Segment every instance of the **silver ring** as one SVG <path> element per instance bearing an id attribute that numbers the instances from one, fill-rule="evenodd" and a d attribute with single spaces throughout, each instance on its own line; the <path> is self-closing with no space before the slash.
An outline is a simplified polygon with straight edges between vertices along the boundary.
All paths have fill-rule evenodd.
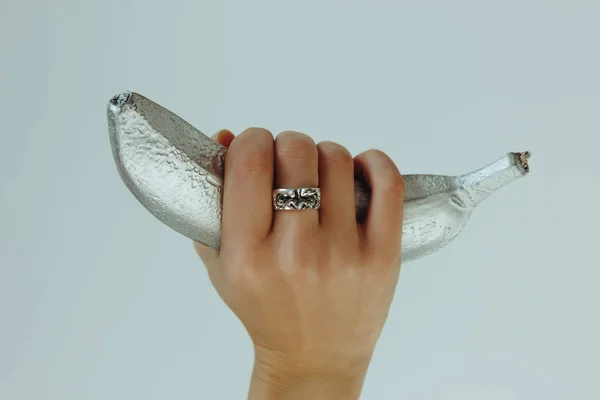
<path id="1" fill-rule="evenodd" d="M 319 188 L 294 188 L 290 189 L 276 189 L 272 191 L 273 203 L 273 210 L 315 210 L 320 208 L 321 192 Z"/>

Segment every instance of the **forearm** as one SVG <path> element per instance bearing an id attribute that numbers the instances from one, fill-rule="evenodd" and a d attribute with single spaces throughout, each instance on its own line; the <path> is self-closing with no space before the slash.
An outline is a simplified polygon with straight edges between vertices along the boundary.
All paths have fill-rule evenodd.
<path id="1" fill-rule="evenodd" d="M 362 389 L 364 379 L 364 375 L 343 377 L 318 375 L 307 376 L 300 374 L 295 374 L 290 372 L 275 374 L 270 374 L 266 372 L 259 367 L 255 366 L 252 375 L 249 392 L 249 400 L 358 400 Z"/>

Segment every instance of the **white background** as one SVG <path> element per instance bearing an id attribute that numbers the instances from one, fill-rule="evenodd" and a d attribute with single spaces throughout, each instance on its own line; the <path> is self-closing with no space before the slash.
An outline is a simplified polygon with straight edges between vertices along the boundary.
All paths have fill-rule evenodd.
<path id="1" fill-rule="evenodd" d="M 592 0 L 414 1 L 41 1 L 1 1 L 0 20 L 0 400 L 133 399 L 245 399 L 254 354 L 244 328 L 216 294 L 189 240 L 157 221 L 133 197 L 119 179 L 109 147 L 105 108 L 111 95 L 133 89 L 172 110 L 209 135 L 223 127 L 238 133 L 249 126 L 304 131 L 317 140 L 335 140 L 355 154 L 374 147 L 387 151 L 404 173 L 460 174 L 476 169 L 511 151 L 533 150 L 530 175 L 505 187 L 480 205 L 460 238 L 436 254 L 404 266 L 392 309 L 365 382 L 362 399 L 507 400 L 599 399 L 599 244 L 598 157 L 600 118 L 600 2 Z"/>

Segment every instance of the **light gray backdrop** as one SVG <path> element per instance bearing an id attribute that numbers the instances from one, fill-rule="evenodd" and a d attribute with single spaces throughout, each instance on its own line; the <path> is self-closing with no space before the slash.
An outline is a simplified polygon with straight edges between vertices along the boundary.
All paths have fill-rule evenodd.
<path id="1" fill-rule="evenodd" d="M 304 131 L 317 140 L 334 140 L 348 147 L 354 155 L 371 147 L 385 150 L 405 173 L 464 173 L 488 163 L 510 151 L 533 150 L 530 176 L 509 185 L 482 204 L 461 236 L 441 252 L 404 267 L 390 316 L 369 371 L 363 393 L 363 399 L 503 400 L 528 399 L 599 399 L 598 249 L 599 245 L 598 135 L 600 126 L 600 2 L 592 0 L 412 1 L 25 1 L 2 1 L 0 15 L 0 400 L 109 399 L 244 399 L 252 363 L 251 345 L 241 324 L 219 299 L 189 241 L 154 219 L 133 197 L 119 179 L 109 147 L 105 107 L 112 94 L 132 89 L 170 108 L 207 134 L 226 127 L 237 133 L 250 126 Z"/>

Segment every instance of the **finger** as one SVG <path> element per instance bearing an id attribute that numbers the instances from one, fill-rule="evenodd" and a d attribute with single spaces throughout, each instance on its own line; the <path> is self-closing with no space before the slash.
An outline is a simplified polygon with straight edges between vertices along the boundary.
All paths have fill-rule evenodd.
<path id="1" fill-rule="evenodd" d="M 212 136 L 212 138 L 220 144 L 228 148 L 235 137 L 235 136 L 231 131 L 227 130 L 221 130 Z"/>
<path id="2" fill-rule="evenodd" d="M 274 187 L 278 189 L 283 188 L 287 189 L 294 188 L 314 188 L 319 186 L 318 163 L 318 151 L 314 142 L 308 135 L 291 131 L 280 132 L 275 141 L 275 151 L 274 158 L 275 166 Z M 305 232 L 309 229 L 314 229 L 319 223 L 319 210 L 279 210 L 274 212 L 273 221 L 273 230 L 280 232 Z"/>
<path id="3" fill-rule="evenodd" d="M 317 144 L 319 159 L 318 163 L 319 173 L 319 184 L 322 194 L 321 207 L 319 211 L 321 224 L 332 232 L 356 232 L 356 220 L 354 188 L 354 165 L 352 155 L 345 147 L 330 141 L 324 141 Z"/>
<path id="4" fill-rule="evenodd" d="M 273 156 L 273 136 L 269 131 L 259 128 L 250 128 L 243 132 L 232 141 L 226 156 L 223 189 L 222 244 L 222 248 L 230 243 L 236 246 L 254 245 L 260 242 L 267 236 L 271 229 L 272 219 Z"/>
<path id="5" fill-rule="evenodd" d="M 216 263 L 219 255 L 219 251 L 203 244 L 198 242 L 194 242 L 194 248 L 206 267 L 209 268 Z M 235 136 L 231 131 L 227 130 L 221 130 L 211 136 L 216 142 L 226 147 L 230 145 Z"/>
<path id="6" fill-rule="evenodd" d="M 369 150 L 356 156 L 354 160 L 355 164 L 355 173 L 364 177 L 371 189 L 371 198 L 366 218 L 362 224 L 368 248 L 375 252 L 392 254 L 399 257 L 401 244 L 404 195 L 404 181 L 394 162 L 384 153 L 378 150 Z"/>

